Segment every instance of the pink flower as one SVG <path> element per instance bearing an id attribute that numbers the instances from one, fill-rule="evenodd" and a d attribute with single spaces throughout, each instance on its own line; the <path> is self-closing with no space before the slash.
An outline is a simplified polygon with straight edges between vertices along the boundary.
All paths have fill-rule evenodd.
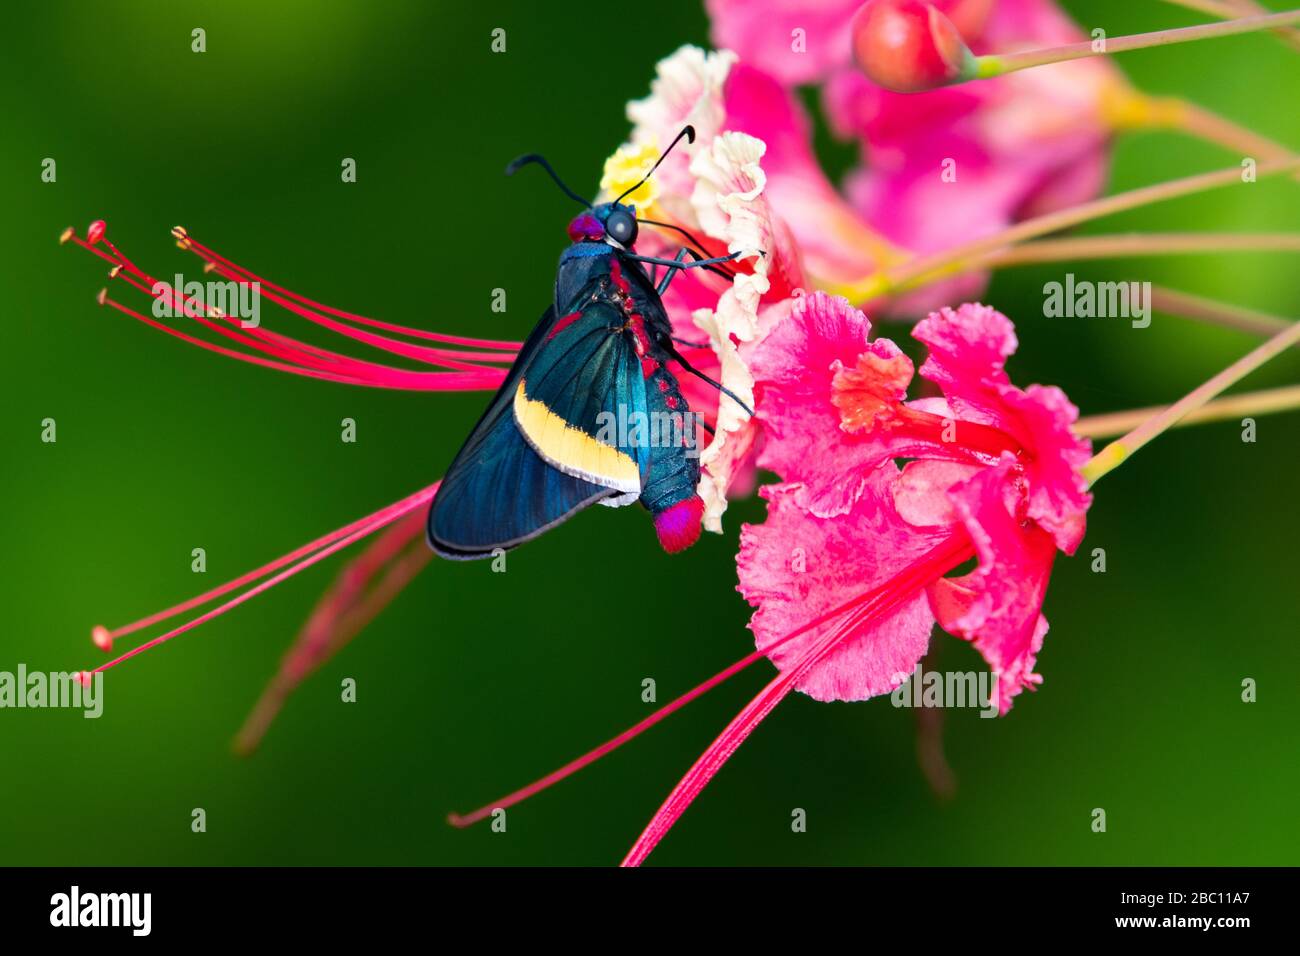
<path id="1" fill-rule="evenodd" d="M 751 622 L 757 646 L 780 673 L 727 727 L 675 788 L 631 850 L 624 863 L 641 863 L 737 747 L 792 689 L 822 700 L 863 700 L 886 692 L 905 680 L 925 652 L 933 622 L 973 643 L 997 675 L 996 707 L 1005 715 L 1017 693 L 1042 681 L 1034 667 L 1048 626 L 1041 610 L 1056 550 L 1072 553 L 1082 538 L 1090 499 L 1077 469 L 1089 458 L 1089 444 L 1069 432 L 1077 412 L 1057 388 L 1013 386 L 1002 367 L 1016 346 L 1011 322 L 992 309 L 974 304 L 936 312 L 918 325 L 914 335 L 931 349 L 921 374 L 941 387 L 944 398 L 906 401 L 912 363 L 889 341 L 868 342 L 869 322 L 845 301 L 819 293 L 803 298 L 756 352 L 754 364 L 760 419 L 768 430 L 764 459 L 785 481 L 762 491 L 770 503 L 766 522 L 743 528 L 738 564 L 741 591 L 756 610 Z M 974 554 L 976 569 L 955 579 L 945 576 Z"/>
<path id="2" fill-rule="evenodd" d="M 889 340 L 868 341 L 869 322 L 844 301 L 819 293 L 803 299 L 755 353 L 753 367 L 759 404 L 758 416 L 768 433 L 760 464 L 777 472 L 786 482 L 783 493 L 813 521 L 854 514 L 861 498 L 879 486 L 881 468 L 892 470 L 895 459 L 909 460 L 890 488 L 894 509 L 908 527 L 927 534 L 967 533 L 981 559 L 977 570 L 959 579 L 938 581 L 929 589 L 936 614 L 944 628 L 973 641 L 999 676 L 999 710 L 1004 713 L 1022 687 L 1037 682 L 1033 661 L 1047 626 L 1038 613 L 1056 549 L 1072 554 L 1082 539 L 1090 499 L 1079 470 L 1090 458 L 1090 444 L 1069 431 L 1078 411 L 1056 387 L 1031 386 L 1023 391 L 1010 382 L 1003 365 L 1017 344 L 1008 318 L 985 306 L 971 305 L 935 312 L 916 326 L 913 335 L 931 350 L 920 374 L 941 388 L 943 399 L 905 400 L 912 375 L 912 362 Z"/>
<path id="3" fill-rule="evenodd" d="M 802 242 L 824 221 L 836 235 L 853 222 L 875 234 L 872 242 L 808 243 L 808 269 L 823 282 L 844 285 L 859 280 L 893 256 L 932 253 L 994 232 L 1021 219 L 1095 197 L 1103 185 L 1112 123 L 1133 91 L 1106 58 L 1092 58 L 921 93 L 890 92 L 867 79 L 853 61 L 851 19 L 862 4 L 853 0 L 813 0 L 809 2 L 710 0 L 714 42 L 737 53 L 747 75 L 736 69 L 727 87 L 725 127 L 751 133 L 769 144 L 773 204 Z M 975 53 L 1004 52 L 1087 39 L 1051 0 L 943 0 L 911 6 L 937 9 L 948 30 L 955 29 Z M 821 83 L 821 101 L 833 129 L 840 137 L 860 142 L 865 163 L 845 180 L 845 199 L 839 199 L 822 176 L 806 169 L 806 119 L 789 94 L 796 83 Z M 972 273 L 890 305 L 890 312 L 916 313 L 981 292 L 987 276 Z M 788 168 L 791 182 L 820 202 L 784 203 L 780 185 Z M 793 144 L 788 150 L 773 145 L 777 140 Z M 791 35 L 804 30 L 802 44 Z"/>

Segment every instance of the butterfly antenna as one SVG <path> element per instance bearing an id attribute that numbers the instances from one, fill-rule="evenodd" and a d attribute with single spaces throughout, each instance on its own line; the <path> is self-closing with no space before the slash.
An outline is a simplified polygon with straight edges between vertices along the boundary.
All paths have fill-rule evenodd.
<path id="1" fill-rule="evenodd" d="M 625 197 L 636 190 L 648 180 L 659 166 L 681 140 L 684 136 L 690 144 L 695 142 L 695 131 L 693 126 L 687 124 L 662 154 L 642 179 L 623 193 L 614 202 L 618 203 Z"/>
<path id="2" fill-rule="evenodd" d="M 592 208 L 592 204 L 566 185 L 546 159 L 539 154 L 531 153 L 520 156 L 509 163 L 505 170 L 505 175 L 510 176 L 523 166 L 530 164 L 540 165 L 547 172 L 557 185 L 567 196 L 588 208 Z"/>

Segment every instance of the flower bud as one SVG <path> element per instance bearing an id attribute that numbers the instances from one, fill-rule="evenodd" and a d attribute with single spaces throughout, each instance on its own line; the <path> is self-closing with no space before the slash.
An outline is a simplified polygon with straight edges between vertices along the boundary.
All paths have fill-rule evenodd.
<path id="1" fill-rule="evenodd" d="M 932 4 L 918 0 L 867 0 L 854 15 L 851 26 L 851 38 L 855 61 L 871 80 L 886 89 L 898 92 L 920 92 L 974 77 L 976 67 L 975 59 L 952 22 Z"/>

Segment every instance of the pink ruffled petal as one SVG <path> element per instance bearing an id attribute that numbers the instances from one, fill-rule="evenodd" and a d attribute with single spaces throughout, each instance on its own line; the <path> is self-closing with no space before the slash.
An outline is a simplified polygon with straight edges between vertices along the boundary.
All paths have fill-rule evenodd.
<path id="1" fill-rule="evenodd" d="M 893 489 L 895 507 L 902 518 L 910 524 L 919 527 L 936 527 L 953 525 L 961 519 L 949 494 L 950 488 L 970 478 L 980 470 L 980 466 L 967 463 L 934 459 L 922 459 L 908 462 Z"/>
<path id="2" fill-rule="evenodd" d="M 757 609 L 750 623 L 760 651 L 819 617 L 888 582 L 947 535 L 946 528 L 925 534 L 905 524 L 893 507 L 892 484 L 899 472 L 891 463 L 877 470 L 849 512 L 827 520 L 808 513 L 798 504 L 797 485 L 765 486 L 760 492 L 769 502 L 767 520 L 761 525 L 743 527 L 737 564 L 742 595 Z M 798 681 L 797 688 L 817 700 L 863 700 L 889 691 L 905 680 L 925 651 L 934 619 L 920 589 L 893 610 L 857 627 Z M 783 672 L 800 660 L 835 626 L 829 621 L 775 648 L 769 656 Z"/>
<path id="3" fill-rule="evenodd" d="M 995 467 L 985 468 L 950 490 L 954 508 L 975 545 L 978 561 L 976 570 L 960 578 L 943 578 L 930 587 L 931 609 L 940 624 L 948 632 L 972 642 L 998 677 L 997 702 L 1000 713 L 1006 714 L 1014 697 L 1024 688 L 1038 684 L 1043 679 L 1033 670 L 1048 627 L 1041 610 L 1056 550 L 1052 536 L 1032 522 L 1023 522 L 1015 512 L 1017 461 L 1009 454 Z"/>
<path id="4" fill-rule="evenodd" d="M 821 280 L 847 282 L 861 278 L 900 253 L 841 196 L 827 178 L 813 152 L 808 118 L 792 94 L 772 77 L 743 62 L 732 68 L 725 85 L 726 128 L 742 131 L 763 141 L 768 147 L 762 164 L 767 177 L 766 195 L 782 221 L 787 224 L 808 269 Z"/>
<path id="5" fill-rule="evenodd" d="M 1009 411 L 1019 422 L 1017 430 L 1026 434 L 1033 450 L 1033 458 L 1024 464 L 1028 479 L 1028 516 L 1053 535 L 1057 547 L 1067 554 L 1073 554 L 1084 536 L 1086 525 L 1086 513 L 1092 501 L 1080 469 L 1091 459 L 1091 442 L 1074 434 L 1072 427 L 1078 416 L 1078 410 L 1058 387 L 1031 385 L 1023 392 L 1012 385 L 1002 390 L 1002 399 Z"/>
<path id="6" fill-rule="evenodd" d="M 978 304 L 965 304 L 956 309 L 944 308 L 932 313 L 914 327 L 913 336 L 928 347 L 929 354 L 919 373 L 940 387 L 953 411 L 964 419 L 995 426 L 1003 424 L 997 397 L 998 389 L 1011 384 L 1004 368 L 1006 359 L 1018 348 L 1014 327 L 1007 317 L 991 307 Z"/>
<path id="7" fill-rule="evenodd" d="M 849 33 L 850 21 L 861 0 L 767 0 L 761 3 L 750 0 L 705 0 L 711 23 L 711 35 L 715 45 L 737 52 L 743 62 L 751 63 L 790 86 L 819 81 L 832 69 L 847 61 L 850 47 Z"/>
<path id="8" fill-rule="evenodd" d="M 889 457 L 889 450 L 876 436 L 845 433 L 840 427 L 840 412 L 832 402 L 832 384 L 842 363 L 853 363 L 867 346 L 870 322 L 844 299 L 819 292 L 796 299 L 787 320 L 779 323 L 754 350 L 750 368 L 755 380 L 756 415 L 764 427 L 765 439 L 758 465 L 775 472 L 788 482 L 800 483 L 798 495 L 803 506 L 822 518 L 842 513 L 851 507 L 872 471 Z"/>
<path id="9" fill-rule="evenodd" d="M 1079 469 L 1091 458 L 1091 442 L 1072 433 L 1079 412 L 1059 388 L 1034 385 L 1023 391 L 1009 382 L 1004 365 L 1017 346 L 1013 325 L 1004 315 L 986 306 L 966 304 L 955 309 L 942 309 L 918 323 L 913 335 L 931 349 L 920 373 L 941 387 L 953 411 L 963 419 L 993 426 L 1016 440 L 1025 451 L 1024 464 L 1028 499 L 1027 515 L 1052 534 L 1059 548 L 1073 554 L 1084 534 L 1087 510 L 1092 502 Z"/>

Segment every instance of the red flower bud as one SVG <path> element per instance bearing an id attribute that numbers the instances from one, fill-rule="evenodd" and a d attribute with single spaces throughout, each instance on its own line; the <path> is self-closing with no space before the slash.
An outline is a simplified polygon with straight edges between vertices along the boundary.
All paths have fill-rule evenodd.
<path id="1" fill-rule="evenodd" d="M 994 0 L 933 0 L 933 5 L 951 21 L 967 44 L 974 43 L 982 33 L 992 11 Z"/>
<path id="2" fill-rule="evenodd" d="M 918 0 L 867 0 L 852 18 L 851 33 L 854 57 L 859 66 L 872 81 L 887 89 L 899 92 L 920 92 L 972 77 L 975 70 L 975 59 L 955 25 L 932 4 Z"/>

